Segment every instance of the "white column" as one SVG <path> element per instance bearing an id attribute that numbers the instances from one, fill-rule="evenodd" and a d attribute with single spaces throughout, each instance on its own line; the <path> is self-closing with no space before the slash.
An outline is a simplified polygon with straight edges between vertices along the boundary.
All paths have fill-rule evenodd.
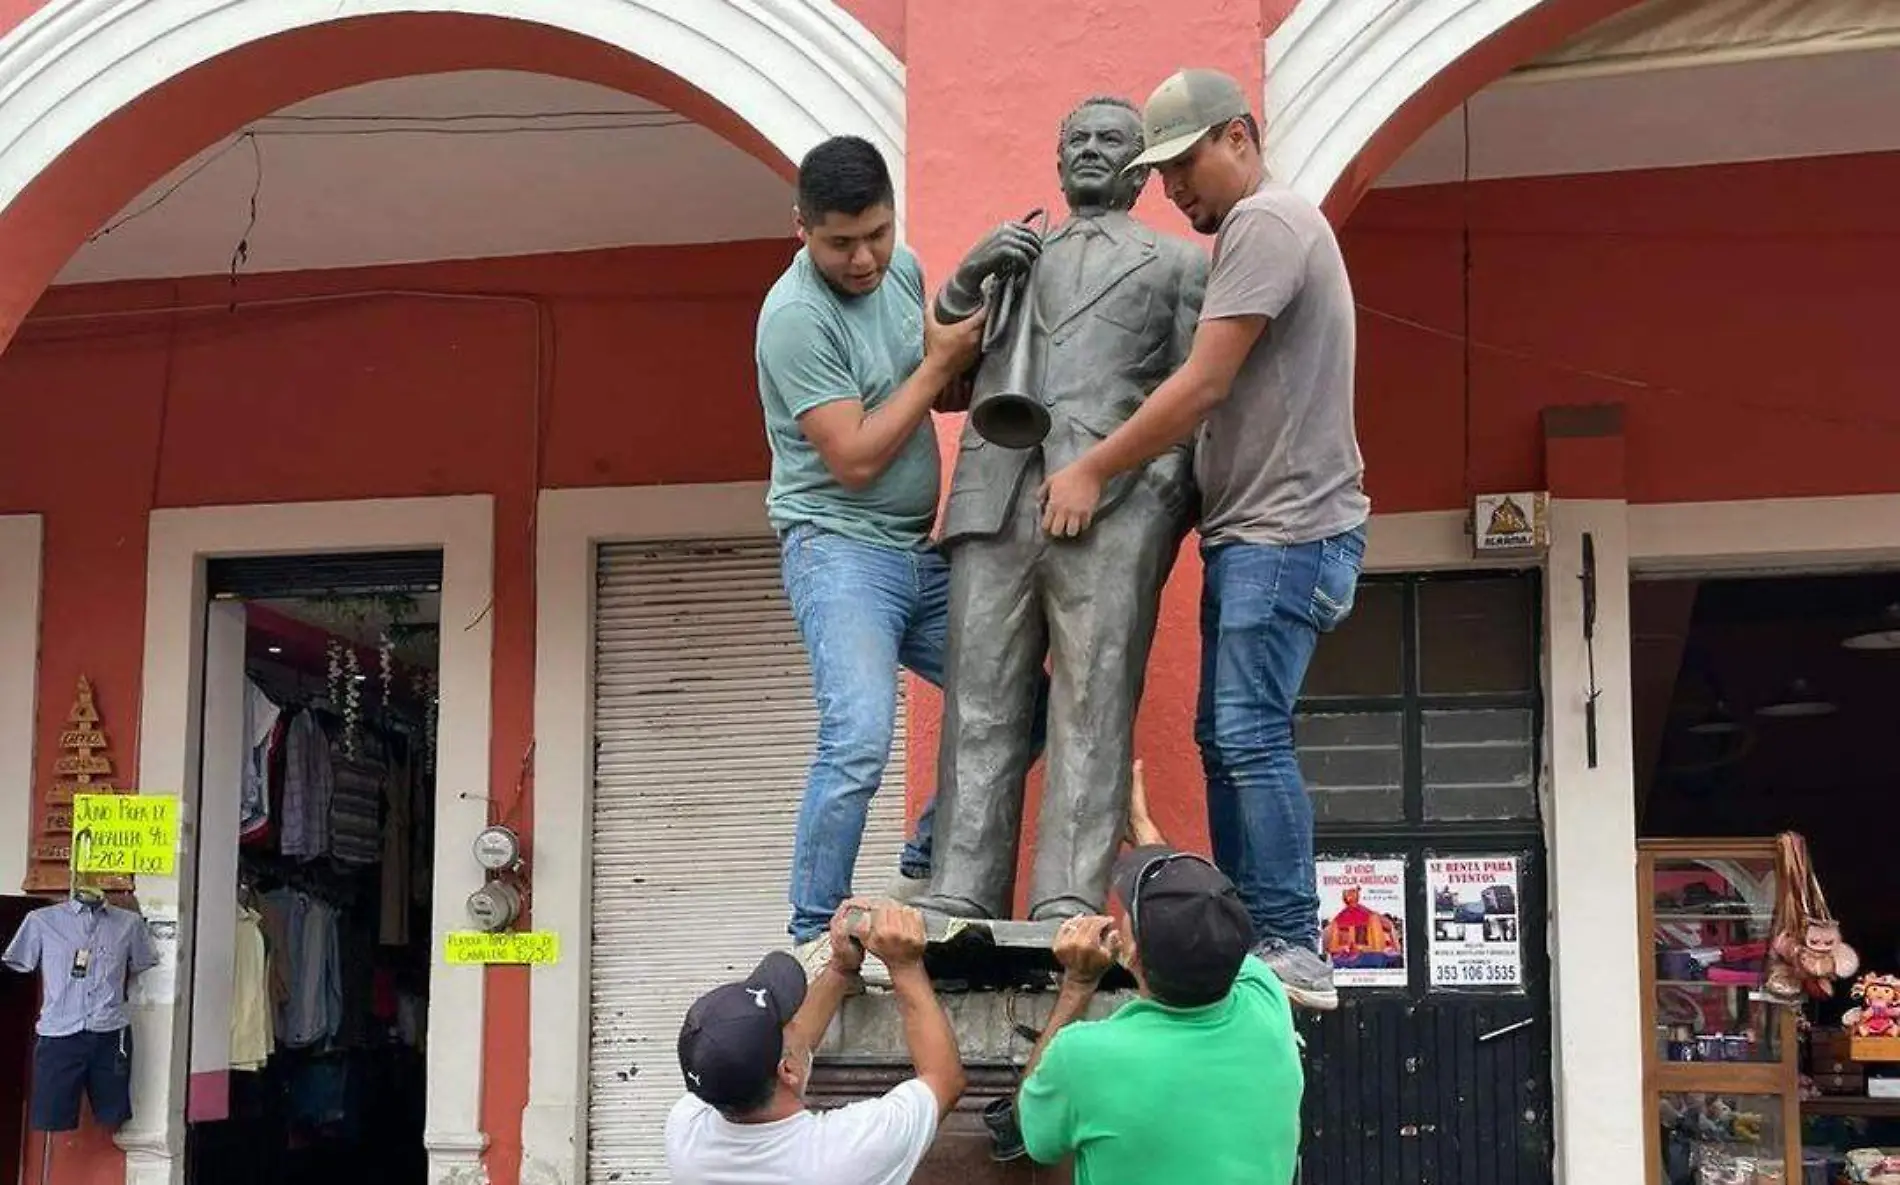
<path id="1" fill-rule="evenodd" d="M 593 491 L 543 491 L 540 496 L 536 578 L 537 600 L 535 692 L 535 825 L 533 838 L 534 928 L 559 934 L 560 961 L 532 969 L 528 1100 L 523 1119 L 522 1185 L 575 1185 L 586 1180 L 586 1152 L 591 940 L 591 789 L 593 770 L 593 705 L 594 529 L 585 508 L 600 501 Z"/>
<path id="2" fill-rule="evenodd" d="M 33 785 L 41 591 L 42 524 L 38 515 L 0 516 L 0 838 L 0 885 L 0 893 L 19 893 L 27 876 L 35 829 Z"/>
<path id="3" fill-rule="evenodd" d="M 227 1102 L 207 1112 L 207 1118 L 220 1119 L 227 1117 L 230 1056 L 230 1014 L 234 985 L 236 906 L 243 776 L 248 750 L 245 715 L 248 684 L 246 665 L 247 611 L 242 601 L 212 603 L 207 614 L 203 681 L 202 764 L 198 798 L 191 807 L 197 851 L 189 940 L 190 994 L 196 1024 L 191 1026 L 186 1108 L 188 1117 L 206 1103 L 197 1094 L 221 1090 Z"/>
<path id="4" fill-rule="evenodd" d="M 1622 501 L 1553 499 L 1545 597 L 1548 765 L 1544 809 L 1549 851 L 1550 943 L 1553 973 L 1556 1169 L 1560 1185 L 1622 1185 L 1643 1180 L 1646 1172 L 1638 963 L 1634 789 L 1631 739 L 1628 514 Z M 1585 639 L 1583 541 L 1587 533 L 1594 543 L 1594 644 Z M 1596 760 L 1591 765 L 1586 727 L 1594 651 Z"/>

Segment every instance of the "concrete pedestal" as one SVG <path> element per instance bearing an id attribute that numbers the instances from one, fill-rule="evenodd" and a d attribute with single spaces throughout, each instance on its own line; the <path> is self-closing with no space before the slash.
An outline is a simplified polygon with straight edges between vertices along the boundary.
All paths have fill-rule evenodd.
<path id="1" fill-rule="evenodd" d="M 936 1142 L 913 1178 L 914 1185 L 1068 1184 L 1069 1166 L 1040 1166 L 1026 1157 L 1005 1164 L 992 1160 L 990 1138 L 980 1115 L 992 1100 L 1014 1094 L 1036 1038 L 1056 998 L 1054 991 L 979 991 L 939 995 L 957 1036 L 969 1084 L 955 1111 L 945 1119 Z M 913 1075 L 896 998 L 887 992 L 873 991 L 846 1001 L 817 1055 L 808 1101 L 816 1108 L 834 1107 L 877 1096 Z M 1125 991 L 1098 992 L 1086 1017 L 1093 1019 L 1109 1015 L 1133 994 Z"/>

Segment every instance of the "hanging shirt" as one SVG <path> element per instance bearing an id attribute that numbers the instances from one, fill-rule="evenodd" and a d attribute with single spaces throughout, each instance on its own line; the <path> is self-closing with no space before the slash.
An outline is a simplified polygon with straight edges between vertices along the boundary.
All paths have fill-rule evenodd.
<path id="1" fill-rule="evenodd" d="M 44 1037 L 66 1037 L 85 1031 L 109 1033 L 129 1026 L 125 1003 L 128 976 L 150 969 L 158 961 L 143 916 L 108 904 L 90 906 L 75 899 L 29 912 L 0 960 L 20 973 L 41 972 L 42 1002 L 35 1032 Z"/>
<path id="2" fill-rule="evenodd" d="M 302 892 L 281 888 L 266 897 L 270 905 L 285 915 L 288 997 L 279 1013 L 277 1030 L 285 1047 L 306 1047 L 323 1042 L 337 1033 L 342 1009 L 339 949 L 334 911 L 326 904 Z"/>
<path id="3" fill-rule="evenodd" d="M 231 1016 L 230 1066 L 239 1070 L 259 1070 L 267 1062 L 274 1048 L 267 951 L 261 914 L 240 904 L 238 908 L 233 957 L 234 975 Z"/>
<path id="4" fill-rule="evenodd" d="M 300 711 L 292 721 L 286 739 L 280 851 L 287 856 L 311 859 L 328 853 L 330 846 L 330 818 L 334 779 L 331 743 L 313 710 Z"/>
<path id="5" fill-rule="evenodd" d="M 241 793 L 240 837 L 254 834 L 269 824 L 269 785 L 268 770 L 271 735 L 281 710 L 255 682 L 247 679 L 244 706 L 244 756 Z"/>

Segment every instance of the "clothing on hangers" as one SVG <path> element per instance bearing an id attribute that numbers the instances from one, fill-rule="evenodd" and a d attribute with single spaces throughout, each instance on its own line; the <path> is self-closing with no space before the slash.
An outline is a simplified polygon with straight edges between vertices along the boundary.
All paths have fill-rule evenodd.
<path id="1" fill-rule="evenodd" d="M 379 893 L 379 940 L 384 946 L 407 946 L 410 936 L 409 886 L 410 878 L 410 838 L 412 789 L 415 760 L 414 748 L 410 745 L 383 782 L 386 812 L 382 836 Z"/>
<path id="2" fill-rule="evenodd" d="M 241 904 L 237 910 L 233 960 L 234 981 L 231 1008 L 230 1066 L 234 1069 L 252 1071 L 261 1070 L 275 1049 L 267 949 L 260 911 Z"/>
<path id="3" fill-rule="evenodd" d="M 241 789 L 240 838 L 252 835 L 269 825 L 268 769 L 271 737 L 281 709 L 254 680 L 246 677 L 244 708 L 244 739 L 245 749 Z"/>
<path id="4" fill-rule="evenodd" d="M 277 1034 L 283 1045 L 293 1048 L 311 1046 L 334 1036 L 340 1024 L 342 1007 L 339 951 L 335 911 L 329 904 L 306 892 L 285 888 L 266 895 L 266 900 L 285 916 L 288 996 L 277 1016 Z"/>
<path id="5" fill-rule="evenodd" d="M 330 814 L 335 775 L 332 743 L 315 710 L 304 709 L 291 722 L 286 741 L 280 849 L 283 855 L 311 859 L 328 853 L 330 846 Z"/>
<path id="6" fill-rule="evenodd" d="M 332 856 L 340 863 L 362 865 L 375 863 L 381 856 L 381 825 L 382 787 L 387 771 L 383 765 L 366 760 L 344 761 L 336 763 L 330 819 Z"/>

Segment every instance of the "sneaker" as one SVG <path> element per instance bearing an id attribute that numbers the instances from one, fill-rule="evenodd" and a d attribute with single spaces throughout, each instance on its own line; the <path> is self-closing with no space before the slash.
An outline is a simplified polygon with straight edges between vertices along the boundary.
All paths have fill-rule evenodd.
<path id="1" fill-rule="evenodd" d="M 823 934 L 793 946 L 790 954 L 806 969 L 808 981 L 816 980 L 828 966 L 832 956 L 832 949 L 829 935 Z M 891 983 L 888 968 L 874 956 L 867 955 L 861 968 L 859 977 L 847 994 L 860 994 L 865 986 L 890 987 Z"/>
<path id="2" fill-rule="evenodd" d="M 1294 945 L 1279 939 L 1269 939 L 1253 952 L 1279 977 L 1291 1003 L 1315 1011 L 1333 1011 L 1339 1006 L 1331 963 L 1309 948 Z"/>

